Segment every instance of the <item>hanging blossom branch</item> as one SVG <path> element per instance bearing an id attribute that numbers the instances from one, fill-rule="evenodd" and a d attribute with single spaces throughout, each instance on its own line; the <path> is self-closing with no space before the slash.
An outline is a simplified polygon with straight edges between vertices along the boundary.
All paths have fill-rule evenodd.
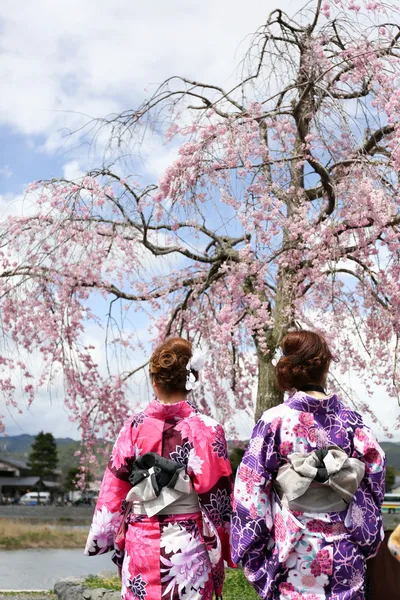
<path id="1" fill-rule="evenodd" d="M 84 439 L 90 446 L 98 433 L 113 438 L 129 408 L 132 379 L 146 362 L 149 349 L 133 332 L 139 310 L 153 325 L 153 342 L 174 334 L 187 336 L 208 350 L 202 389 L 197 399 L 206 412 L 216 407 L 226 423 L 237 410 L 252 412 L 254 389 L 257 385 L 256 415 L 283 399 L 275 387 L 271 359 L 284 334 L 291 328 L 311 323 L 323 332 L 340 353 L 342 371 L 350 369 L 368 384 L 381 383 L 389 395 L 397 397 L 398 375 L 400 217 L 398 175 L 400 167 L 400 29 L 382 2 L 360 4 L 323 0 L 293 17 L 275 9 L 255 35 L 241 67 L 243 75 L 231 89 L 182 77 L 169 77 L 141 107 L 98 121 L 98 131 L 109 135 L 110 162 L 77 181 L 54 180 L 35 183 L 27 190 L 35 208 L 28 217 L 11 216 L 0 230 L 0 294 L 3 341 L 0 366 L 13 374 L 0 379 L 0 390 L 8 404 L 18 407 L 18 376 L 31 403 L 38 388 L 63 376 L 66 406 L 81 427 Z M 119 156 L 128 148 L 132 156 L 155 129 L 164 132 L 166 144 L 179 145 L 179 153 L 158 182 L 141 188 L 137 176 L 124 172 Z M 88 331 L 93 325 L 104 326 L 107 369 L 97 364 Z M 30 370 L 28 356 L 40 354 L 44 371 Z M 369 15 L 367 28 L 359 16 L 361 10 Z M 362 401 L 362 409 L 368 413 L 368 401 Z"/>

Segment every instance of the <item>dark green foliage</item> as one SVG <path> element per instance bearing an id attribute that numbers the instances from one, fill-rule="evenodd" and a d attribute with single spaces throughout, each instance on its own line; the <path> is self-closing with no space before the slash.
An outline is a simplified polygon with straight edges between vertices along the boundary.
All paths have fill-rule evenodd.
<path id="1" fill-rule="evenodd" d="M 246 449 L 247 445 L 248 444 L 243 444 L 240 446 L 238 446 L 231 448 L 229 456 L 232 468 L 233 475 L 235 478 L 237 470 L 240 464 Z"/>
<path id="2" fill-rule="evenodd" d="M 57 447 L 54 437 L 51 433 L 40 432 L 36 437 L 31 449 L 28 461 L 28 466 L 32 469 L 32 473 L 44 479 L 52 475 L 58 464 Z"/>
<path id="3" fill-rule="evenodd" d="M 80 470 L 79 466 L 73 466 L 68 469 L 63 479 L 63 489 L 66 491 L 72 491 L 78 488 L 76 484 L 78 479 L 80 475 Z M 94 478 L 91 472 L 87 472 L 85 481 L 88 483 L 92 482 Z"/>
<path id="4" fill-rule="evenodd" d="M 394 487 L 396 475 L 396 470 L 393 466 L 387 465 L 386 476 L 385 480 L 386 486 L 386 492 L 390 492 L 393 487 Z"/>
<path id="5" fill-rule="evenodd" d="M 397 472 L 400 472 L 400 443 L 388 442 L 380 442 L 380 444 L 386 454 L 387 459 L 387 463 L 395 468 Z"/>
<path id="6" fill-rule="evenodd" d="M 68 469 L 63 482 L 63 486 L 64 490 L 69 491 L 76 489 L 76 484 L 78 476 L 79 478 L 80 471 L 79 467 L 75 466 L 73 466 Z"/>

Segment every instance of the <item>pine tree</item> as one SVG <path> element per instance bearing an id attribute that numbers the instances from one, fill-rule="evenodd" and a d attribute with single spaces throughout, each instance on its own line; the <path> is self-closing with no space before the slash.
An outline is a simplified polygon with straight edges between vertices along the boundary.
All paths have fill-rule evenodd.
<path id="1" fill-rule="evenodd" d="M 28 465 L 32 470 L 33 474 L 38 476 L 42 479 L 46 478 L 46 476 L 52 475 L 58 464 L 57 448 L 54 436 L 50 433 L 40 432 L 35 438 L 28 461 Z"/>

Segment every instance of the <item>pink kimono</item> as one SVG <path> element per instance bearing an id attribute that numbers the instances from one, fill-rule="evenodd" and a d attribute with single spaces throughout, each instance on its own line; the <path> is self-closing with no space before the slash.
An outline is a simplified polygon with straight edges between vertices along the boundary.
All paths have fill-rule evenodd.
<path id="1" fill-rule="evenodd" d="M 224 559 L 231 564 L 229 549 L 229 532 L 232 486 L 231 470 L 223 428 L 214 420 L 200 413 L 186 401 L 166 406 L 154 400 L 145 411 L 130 418 L 122 429 L 116 442 L 104 476 L 85 551 L 85 555 L 95 555 L 114 550 L 113 562 L 122 567 L 122 599 L 131 600 L 211 600 L 214 592 L 220 598 L 224 579 Z M 181 465 L 189 476 L 198 498 L 198 509 L 188 514 L 156 514 L 152 516 L 130 512 L 126 518 L 126 534 L 115 539 L 123 521 L 126 503 L 125 498 L 132 488 L 129 477 L 136 460 L 150 451 Z M 172 503 L 170 513 L 174 512 Z"/>

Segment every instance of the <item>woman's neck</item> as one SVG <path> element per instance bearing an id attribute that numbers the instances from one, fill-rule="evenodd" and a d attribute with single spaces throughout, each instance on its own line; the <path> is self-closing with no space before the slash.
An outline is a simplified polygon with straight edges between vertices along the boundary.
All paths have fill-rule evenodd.
<path id="1" fill-rule="evenodd" d="M 308 392 L 303 392 L 307 394 L 307 395 L 317 399 L 324 399 L 329 397 L 329 395 L 323 393 L 318 391 L 306 391 Z"/>
<path id="2" fill-rule="evenodd" d="M 329 397 L 326 393 L 325 389 L 326 379 L 320 383 L 316 384 L 317 383 L 310 383 L 302 386 L 299 391 L 301 391 L 312 397 L 317 399 L 321 399 Z"/>
<path id="3" fill-rule="evenodd" d="M 186 401 L 188 397 L 184 394 L 173 394 L 168 396 L 164 395 L 157 395 L 157 398 L 160 403 L 166 405 L 170 405 Z"/>

